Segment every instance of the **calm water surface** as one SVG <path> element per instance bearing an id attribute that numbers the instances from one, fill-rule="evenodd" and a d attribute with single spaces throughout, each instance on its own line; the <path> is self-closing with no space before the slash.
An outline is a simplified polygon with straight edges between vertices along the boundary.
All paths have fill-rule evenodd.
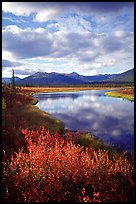
<path id="1" fill-rule="evenodd" d="M 118 98 L 108 97 L 104 96 L 104 90 L 88 90 L 90 91 L 67 92 L 48 93 L 44 93 L 34 94 L 34 97 L 38 99 L 39 101 L 36 106 L 38 106 L 42 110 L 51 114 L 52 116 L 62 120 L 65 124 L 65 128 L 68 128 L 72 130 L 88 131 L 93 133 L 96 136 L 103 140 L 103 141 L 115 146 L 119 147 L 122 149 L 132 151 L 134 150 L 134 102 L 127 100 Z"/>

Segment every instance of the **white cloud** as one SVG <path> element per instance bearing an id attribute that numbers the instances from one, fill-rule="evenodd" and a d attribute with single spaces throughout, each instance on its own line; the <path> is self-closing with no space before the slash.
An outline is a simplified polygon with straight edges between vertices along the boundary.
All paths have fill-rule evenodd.
<path id="1" fill-rule="evenodd" d="M 18 26 L 14 25 L 9 25 L 8 27 L 7 25 L 5 31 L 8 32 L 15 34 L 19 34 L 21 31 L 21 30 Z"/>
<path id="2" fill-rule="evenodd" d="M 59 13 L 58 11 L 52 8 L 53 9 L 46 9 L 39 12 L 38 12 L 33 20 L 34 21 L 39 22 L 42 23 L 40 22 L 45 22 L 51 19 Z"/>
<path id="3" fill-rule="evenodd" d="M 3 59 L 14 61 L 20 61 L 25 65 L 19 66 L 19 70 L 28 69 L 26 65 L 23 61 L 27 62 L 29 67 L 31 70 L 35 69 L 35 73 L 38 70 L 42 71 L 46 70 L 48 72 L 52 71 L 65 72 L 69 73 L 73 71 L 86 75 L 92 75 L 100 73 L 103 70 L 111 72 L 118 71 L 118 69 L 124 70 L 124 67 L 129 69 L 134 67 L 134 42 L 133 23 L 134 19 L 133 14 L 133 4 L 126 2 L 120 3 L 118 4 L 114 2 L 103 3 L 97 2 L 2 2 L 3 18 L 4 19 L 11 23 L 14 17 L 14 25 L 3 24 L 2 41 L 2 48 L 3 46 L 2 55 Z M 15 24 L 21 20 L 20 27 Z"/>
<path id="4" fill-rule="evenodd" d="M 77 13 L 90 14 L 90 13 L 93 15 L 97 14 L 97 16 L 101 17 L 101 21 L 103 18 L 105 22 L 105 17 L 102 16 L 102 14 L 109 13 L 114 13 L 114 12 L 118 13 L 122 10 L 129 8 L 132 12 L 133 10 L 133 2 L 117 2 L 119 3 L 113 2 L 2 2 L 2 10 L 5 12 L 9 12 L 14 14 L 17 16 L 29 16 L 30 14 L 34 14 L 34 19 L 40 22 L 46 21 L 47 20 L 51 20 L 48 18 L 53 18 L 59 14 L 60 16 L 64 14 L 64 13 L 68 13 L 72 11 L 76 11 Z"/>
<path id="5" fill-rule="evenodd" d="M 29 16 L 32 12 L 37 11 L 32 7 L 30 7 L 27 3 L 21 2 L 2 2 L 2 10 L 7 13 L 8 12 L 15 14 L 17 16 Z"/>
<path id="6" fill-rule="evenodd" d="M 16 67 L 21 65 L 23 64 L 15 61 L 12 61 L 3 59 L 2 62 L 2 66 L 3 68 L 8 67 Z"/>
<path id="7" fill-rule="evenodd" d="M 52 23 L 48 24 L 47 28 L 55 28 L 60 31 L 77 32 L 85 32 L 85 31 L 87 32 L 92 30 L 92 26 L 91 22 L 85 19 L 80 15 L 76 15 L 78 16 L 70 16 L 66 18 L 66 17 L 57 18 L 57 23 Z"/>
<path id="8" fill-rule="evenodd" d="M 3 42 L 2 46 L 4 51 L 8 51 L 12 53 L 13 53 L 14 57 L 18 58 L 28 58 L 41 56 L 45 56 L 51 52 L 52 46 L 51 36 L 47 33 L 45 29 L 41 29 L 41 28 L 33 30 L 34 29 L 27 28 L 29 29 L 25 29 L 17 28 L 19 27 L 12 25 L 14 26 L 10 26 L 6 27 L 7 28 L 3 30 L 3 36 L 2 38 Z"/>
<path id="9" fill-rule="evenodd" d="M 12 52 L 8 51 L 2 50 L 2 59 L 12 60 L 10 61 L 15 60 L 15 57 L 14 57 Z"/>
<path id="10" fill-rule="evenodd" d="M 36 58 L 40 57 L 45 59 L 48 58 L 53 60 L 54 62 L 57 58 L 61 60 L 63 57 L 67 62 L 66 67 L 71 66 L 68 63 L 70 60 L 72 64 L 71 68 L 75 70 L 76 69 L 80 70 L 80 66 L 81 67 L 86 70 L 90 70 L 89 74 L 93 72 L 95 73 L 94 69 L 98 69 L 106 67 L 110 67 L 113 65 L 117 66 L 116 63 L 120 62 L 123 57 L 125 59 L 125 63 L 129 64 L 132 59 L 127 56 L 132 57 L 133 51 L 133 38 L 132 33 L 126 33 L 118 31 L 111 33 L 101 34 L 97 34 L 86 31 L 86 32 L 58 31 L 53 33 L 49 33 L 46 29 L 40 27 L 35 29 L 22 29 L 14 25 L 6 27 L 3 31 L 3 44 L 2 42 L 4 52 L 13 54 L 12 55 L 15 59 Z M 56 65 L 54 63 L 54 68 Z"/>
<path id="11" fill-rule="evenodd" d="M 126 36 L 126 35 L 125 31 L 121 30 L 116 30 L 114 33 L 115 36 L 119 38 L 122 38 Z"/>

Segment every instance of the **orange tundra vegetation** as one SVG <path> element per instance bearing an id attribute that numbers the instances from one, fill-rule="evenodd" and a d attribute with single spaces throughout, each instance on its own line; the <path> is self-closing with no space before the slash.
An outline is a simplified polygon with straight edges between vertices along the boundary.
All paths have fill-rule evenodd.
<path id="1" fill-rule="evenodd" d="M 106 86 L 107 85 L 102 85 L 96 86 L 98 85 L 95 85 L 91 86 L 83 86 L 77 87 L 79 86 L 75 87 L 77 86 L 72 87 L 74 86 L 64 87 L 65 86 L 61 87 L 62 86 L 58 87 L 21 87 L 21 91 L 25 93 L 43 92 L 52 92 L 67 91 L 73 91 L 88 90 L 107 89 L 113 89 L 113 87 L 108 85 Z M 117 89 L 121 87 L 119 86 L 115 86 L 114 89 L 117 88 Z"/>
<path id="2" fill-rule="evenodd" d="M 125 155 L 114 154 L 110 155 L 108 150 L 99 149 L 90 144 L 88 148 L 84 146 L 80 146 L 77 142 L 80 137 L 80 133 L 76 133 L 73 139 L 71 131 L 67 131 L 66 137 L 63 133 L 64 127 L 62 123 L 57 120 L 53 119 L 46 113 L 44 113 L 31 104 L 35 101 L 30 94 L 32 90 L 28 90 L 16 87 L 14 94 L 9 86 L 2 85 L 2 150 L 3 154 L 2 161 L 2 202 L 53 202 L 51 201 L 74 202 L 129 202 L 134 201 L 134 167 L 133 162 L 128 161 Z"/>
<path id="3" fill-rule="evenodd" d="M 53 135 L 43 127 L 41 127 L 37 130 L 33 130 L 23 129 L 22 132 L 25 136 L 27 143 L 27 149 L 22 148 L 15 156 L 12 156 L 10 162 L 3 162 L 3 196 L 4 201 L 15 202 L 51 202 L 53 201 L 72 202 L 128 202 L 133 201 L 134 197 L 133 192 L 134 183 L 133 176 L 134 171 L 133 167 L 125 157 L 115 157 L 109 158 L 108 151 L 102 150 L 96 150 L 92 148 L 87 148 L 85 149 L 79 145 L 75 144 L 70 131 L 69 130 L 65 138 L 60 136 L 57 132 Z M 76 133 L 74 137 L 79 137 Z"/>

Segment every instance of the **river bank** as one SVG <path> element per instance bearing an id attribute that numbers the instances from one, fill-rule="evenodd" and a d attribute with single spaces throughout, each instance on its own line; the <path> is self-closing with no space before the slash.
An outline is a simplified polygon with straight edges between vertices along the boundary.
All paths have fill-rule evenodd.
<path id="1" fill-rule="evenodd" d="M 133 88 L 129 88 L 125 89 L 127 88 L 121 90 L 109 92 L 106 92 L 105 95 L 108 96 L 119 98 L 127 99 L 133 101 L 134 101 L 134 86 Z"/>
<path id="2" fill-rule="evenodd" d="M 81 137 L 79 137 L 78 141 L 82 146 L 89 147 L 92 145 L 94 148 L 99 149 L 106 149 L 111 151 L 111 149 L 115 151 L 113 151 L 114 153 L 116 152 L 123 153 L 121 152 L 125 151 L 122 144 L 115 143 L 110 142 L 110 144 L 106 144 L 106 141 L 102 141 L 102 138 L 101 140 L 99 135 L 99 137 L 93 136 L 95 135 L 91 132 L 85 131 L 86 130 L 82 131 Z M 122 92 L 122 91 L 128 94 L 132 88 L 128 87 L 125 88 L 125 89 L 122 87 L 117 87 L 119 88 L 112 87 L 112 90 L 111 87 L 105 87 L 106 92 L 107 94 L 107 89 L 109 94 L 109 89 L 111 89 L 113 93 L 119 91 L 117 92 Z M 58 93 L 63 92 L 74 90 L 74 88 L 63 87 L 61 90 L 59 87 L 59 92 L 57 88 Z M 75 128 L 71 128 L 71 133 L 73 136 L 75 132 L 76 135 L 80 129 L 80 124 L 79 126 L 74 129 Z M 98 90 L 103 90 L 103 88 L 97 87 L 96 86 L 94 90 L 93 88 L 93 91 Z M 80 92 L 83 88 L 84 91 L 84 87 L 79 87 L 77 89 L 77 86 L 75 90 L 77 93 L 78 89 L 79 88 Z M 64 133 L 63 137 L 67 132 L 69 130 L 65 129 L 64 129 Z M 53 106 L 54 108 L 55 104 L 50 102 L 50 106 L 54 105 Z M 62 105 L 64 109 L 64 104 L 65 102 L 63 98 L 63 103 Z M 52 89 L 54 90 L 49 92 L 56 92 L 56 89 Z M 92 87 L 88 87 L 89 90 L 92 90 Z M 48 104 L 47 105 L 45 100 L 45 104 L 46 108 L 47 108 Z M 40 109 L 44 111 L 44 109 L 41 108 L 41 104 L 40 107 L 39 105 Z M 45 89 L 46 91 L 47 94 L 49 90 Z M 45 111 L 49 112 L 48 111 L 48 109 L 45 109 Z M 47 95 L 47 102 L 48 100 L 48 93 Z M 38 94 L 36 94 L 36 97 L 38 97 Z M 67 110 L 64 111 L 66 111 L 65 113 L 66 115 Z M 72 114 L 71 116 L 71 121 L 72 119 Z M 106 136 L 104 135 L 101 138 Z M 82 115 L 83 113 L 81 109 Z M 44 92 L 41 93 L 44 94 Z M 69 106 L 68 103 L 67 106 Z M 59 112 L 63 113 L 61 111 Z M 42 100 L 43 102 L 43 97 Z M 60 99 L 59 102 L 60 104 Z M 98 107 L 97 110 L 98 112 Z M 95 117 L 94 120 L 95 122 Z M 98 120 L 97 122 L 99 123 Z M 127 89 L 127 93 L 126 91 Z M 34 94 L 33 96 L 35 96 Z M 107 98 L 106 100 L 108 100 Z M 59 105 L 61 106 L 61 104 Z M 61 107 L 59 108 L 61 109 Z M 131 93 L 132 95 L 132 92 Z M 58 105 L 57 106 L 58 108 Z M 57 119 L 57 116 L 56 117 Z M 58 117 L 59 119 L 59 116 Z M 67 119 L 68 121 L 68 118 Z M 112 129 L 111 130 L 112 132 Z"/>
<path id="3" fill-rule="evenodd" d="M 5 101 L 6 107 L 2 112 L 3 116 L 3 120 L 2 124 L 4 140 L 3 145 L 3 149 L 8 151 L 10 153 L 9 148 L 15 150 L 16 150 L 21 147 L 21 145 L 24 141 L 21 131 L 22 127 L 24 129 L 36 130 L 41 126 L 45 126 L 47 130 L 48 130 L 53 134 L 57 131 L 62 134 L 65 132 L 65 127 L 63 122 L 57 119 L 52 117 L 51 115 L 46 112 L 42 111 L 37 107 L 34 105 L 39 101 L 32 96 L 33 93 L 42 92 L 47 92 L 68 91 L 87 90 L 91 90 L 94 88 L 90 87 L 64 87 L 58 88 L 46 87 L 17 87 L 16 90 L 16 95 L 12 96 L 11 91 L 10 89 L 6 87 L 3 91 L 3 97 Z M 78 142 L 86 146 L 88 141 L 88 145 L 93 144 L 94 146 L 103 148 L 105 147 L 99 143 L 101 142 L 93 142 L 89 142 L 88 137 L 88 133 L 87 133 L 83 135 L 85 136 L 79 139 L 83 140 Z M 102 89 L 108 89 L 115 90 L 115 87 L 111 88 L 112 87 L 95 87 L 95 90 Z M 11 137 L 11 130 L 13 135 L 11 139 Z M 107 149 L 107 145 L 105 148 Z"/>
<path id="4" fill-rule="evenodd" d="M 90 91 L 83 91 L 75 93 L 63 93 L 63 94 L 59 92 L 54 94 L 43 93 L 39 94 L 33 94 L 39 101 L 37 105 L 41 110 L 49 113 L 53 116 L 60 119 L 64 122 L 66 127 L 70 128 L 70 130 L 92 131 L 93 129 L 93 134 L 96 134 L 98 138 L 101 138 L 104 142 L 117 149 L 128 150 L 131 152 L 133 152 L 133 136 L 133 121 L 132 117 L 133 113 L 133 103 L 125 100 L 123 101 L 109 97 L 105 97 L 104 94 L 105 91 L 101 90 L 97 90 Z M 84 138 L 84 143 L 82 137 L 82 143 L 85 144 L 87 143 L 87 138 Z M 129 120 L 129 128 L 127 131 L 128 122 Z M 111 90 L 115 92 L 115 88 Z M 131 115 L 129 110 L 132 110 Z M 108 91 L 110 90 L 105 90 Z M 131 132 L 130 130 L 131 127 Z M 129 134 L 128 132 L 129 129 Z M 89 145 L 89 140 L 88 143 Z"/>

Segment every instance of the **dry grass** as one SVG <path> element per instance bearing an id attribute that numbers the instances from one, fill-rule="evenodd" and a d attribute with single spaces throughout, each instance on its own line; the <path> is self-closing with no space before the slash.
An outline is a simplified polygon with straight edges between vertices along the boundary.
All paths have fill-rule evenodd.
<path id="1" fill-rule="evenodd" d="M 108 92 L 104 94 L 107 96 L 109 96 L 122 98 L 130 100 L 132 100 L 133 102 L 134 98 L 134 87 L 130 87 L 132 88 L 125 88 L 125 89 L 112 92 Z"/>
<path id="2" fill-rule="evenodd" d="M 115 90 L 115 87 L 105 86 L 92 87 L 88 86 L 89 87 L 21 87 L 21 91 L 27 93 L 32 93 L 30 94 L 37 92 L 59 92 L 70 91 L 74 91 L 89 90 L 98 90 L 103 89 L 101 90 L 105 89 L 103 90 L 109 89 L 107 90 L 111 89 L 112 91 L 113 87 Z M 119 88 L 118 86 L 117 90 Z"/>

